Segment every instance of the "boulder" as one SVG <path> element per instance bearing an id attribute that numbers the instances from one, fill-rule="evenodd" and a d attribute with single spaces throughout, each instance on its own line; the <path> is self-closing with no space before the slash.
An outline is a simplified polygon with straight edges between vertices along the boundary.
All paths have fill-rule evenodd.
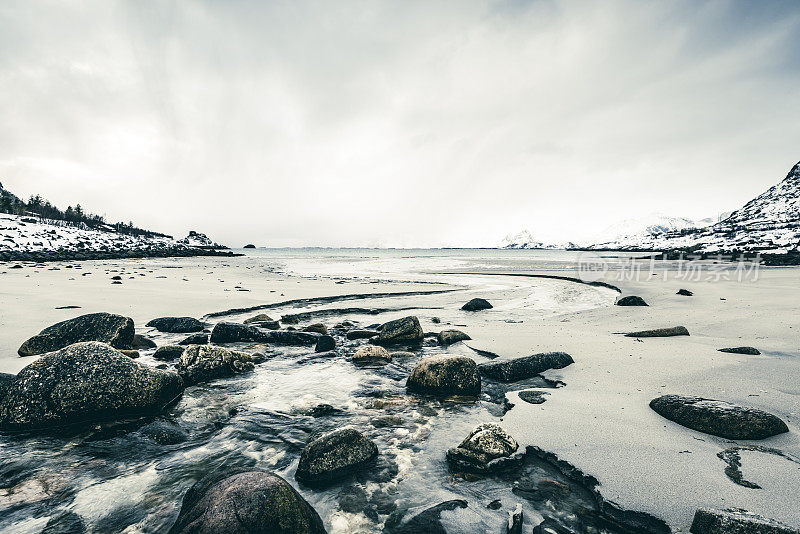
<path id="1" fill-rule="evenodd" d="M 739 509 L 732 508 L 726 510 L 700 509 L 696 511 L 689 531 L 694 534 L 800 534 L 800 530 L 771 519 Z"/>
<path id="2" fill-rule="evenodd" d="M 676 292 L 677 295 L 686 296 L 693 296 L 693 292 L 686 289 L 679 289 L 677 293 Z"/>
<path id="3" fill-rule="evenodd" d="M 301 346 L 315 345 L 320 335 L 315 333 L 292 331 L 282 331 L 276 330 L 266 331 L 254 326 L 235 323 L 222 322 L 215 325 L 212 331 L 211 338 L 211 343 L 254 342 Z"/>
<path id="4" fill-rule="evenodd" d="M 654 399 L 649 403 L 650 407 L 660 415 L 683 426 L 705 433 L 733 440 L 747 440 L 762 439 L 775 435 L 788 432 L 788 427 L 782 420 L 771 414 L 758 409 L 742 407 L 722 401 L 679 395 L 666 395 Z"/>
<path id="5" fill-rule="evenodd" d="M 479 364 L 480 375 L 504 382 L 512 382 L 530 378 L 550 369 L 561 369 L 575 362 L 570 355 L 562 352 L 549 352 L 503 361 L 495 361 Z"/>
<path id="6" fill-rule="evenodd" d="M 518 451 L 520 445 L 502 427 L 494 423 L 487 423 L 477 426 L 458 447 L 448 450 L 446 457 L 452 472 L 460 472 L 487 473 L 509 466 L 511 456 Z"/>
<path id="7" fill-rule="evenodd" d="M 134 334 L 132 343 L 131 344 L 131 348 L 137 350 L 145 350 L 153 348 L 156 348 L 157 344 L 152 340 L 142 335 L 138 334 Z"/>
<path id="8" fill-rule="evenodd" d="M 414 368 L 407 380 L 407 388 L 413 392 L 437 395 L 463 395 L 476 396 L 480 394 L 481 388 L 481 383 L 477 365 L 472 359 L 465 356 L 449 354 L 424 357 Z"/>
<path id="9" fill-rule="evenodd" d="M 178 517 L 168 534 L 228 533 L 232 534 L 265 533 L 325 534 L 324 524 L 316 511 L 284 479 L 273 473 L 261 470 L 242 468 L 219 470 L 207 476 L 192 486 L 184 496 Z"/>
<path id="10" fill-rule="evenodd" d="M 459 341 L 470 340 L 470 336 L 463 332 L 458 330 L 453 329 L 451 330 L 445 330 L 438 333 L 437 338 L 439 344 L 443 346 L 448 346 Z"/>
<path id="11" fill-rule="evenodd" d="M 140 355 L 139 351 L 135 350 L 117 349 L 118 351 L 127 356 L 130 358 L 135 359 L 140 357 Z"/>
<path id="12" fill-rule="evenodd" d="M 159 420 L 151 423 L 141 428 L 139 432 L 151 440 L 161 445 L 172 445 L 184 442 L 189 439 L 189 435 L 177 425 L 167 421 Z"/>
<path id="13" fill-rule="evenodd" d="M 674 327 L 640 331 L 636 332 L 626 333 L 624 337 L 639 337 L 637 338 L 660 337 L 689 336 L 690 334 L 686 327 L 682 326 L 678 326 Z"/>
<path id="14" fill-rule="evenodd" d="M 115 348 L 127 349 L 131 347 L 134 337 L 134 322 L 130 318 L 108 313 L 92 313 L 57 323 L 43 330 L 37 335 L 25 341 L 18 351 L 19 356 L 31 356 L 59 350 L 75 343 L 92 341 L 96 341 L 108 344 Z"/>
<path id="15" fill-rule="evenodd" d="M 463 305 L 461 309 L 467 311 L 479 311 L 494 308 L 487 300 L 480 298 L 474 298 L 468 302 Z"/>
<path id="16" fill-rule="evenodd" d="M 377 341 L 378 344 L 385 345 L 403 343 L 416 343 L 423 340 L 424 334 L 417 316 L 408 316 L 403 318 L 388 322 L 382 325 Z"/>
<path id="17" fill-rule="evenodd" d="M 544 391 L 530 390 L 519 391 L 518 395 L 521 400 L 530 404 L 542 404 L 547 401 L 546 397 L 550 394 Z"/>
<path id="18" fill-rule="evenodd" d="M 256 248 L 254 244 L 247 244 L 242 248 L 247 249 L 254 249 Z"/>
<path id="19" fill-rule="evenodd" d="M 5 397 L 10 386 L 16 378 L 16 375 L 11 374 L 7 373 L 0 373 L 0 403 L 3 399 Z"/>
<path id="20" fill-rule="evenodd" d="M 166 333 L 185 333 L 200 332 L 204 330 L 205 325 L 197 319 L 190 317 L 164 317 L 151 320 L 145 326 L 156 328 L 158 331 Z"/>
<path id="21" fill-rule="evenodd" d="M 379 346 L 370 345 L 359 348 L 353 355 L 351 360 L 357 364 L 381 363 L 383 364 L 391 362 L 391 354 L 384 348 Z"/>
<path id="22" fill-rule="evenodd" d="M 182 346 L 191 345 L 203 345 L 208 344 L 209 340 L 209 335 L 205 333 L 199 333 L 188 336 L 177 344 Z"/>
<path id="23" fill-rule="evenodd" d="M 226 349 L 221 347 L 206 345 L 191 345 L 184 350 L 176 366 L 178 372 L 183 379 L 187 386 L 220 378 L 224 378 L 252 370 L 254 366 L 255 358 L 248 353 Z"/>
<path id="24" fill-rule="evenodd" d="M 378 454 L 377 446 L 368 438 L 360 432 L 351 428 L 344 428 L 324 435 L 310 442 L 302 451 L 295 477 L 299 481 L 308 486 L 325 486 L 351 474 L 361 469 L 374 461 Z"/>
<path id="25" fill-rule="evenodd" d="M 249 318 L 244 321 L 244 324 L 258 323 L 265 322 L 275 322 L 269 315 L 265 314 L 260 314 Z"/>
<path id="26" fill-rule="evenodd" d="M 97 342 L 81 342 L 44 356 L 20 371 L 9 387 L 6 397 L 0 403 L 0 428 L 11 430 L 27 430 L 87 423 L 156 413 L 180 395 L 183 389 L 183 381 L 176 373 L 153 369 L 135 362 L 108 345 Z"/>
<path id="27" fill-rule="evenodd" d="M 307 326 L 301 330 L 304 332 L 313 332 L 318 333 L 322 335 L 327 335 L 328 331 L 325 325 L 321 323 L 318 323 Z"/>
<path id="28" fill-rule="evenodd" d="M 181 357 L 185 349 L 185 347 L 177 345 L 167 345 L 159 347 L 154 353 L 152 358 L 163 361 L 171 361 Z"/>
<path id="29" fill-rule="evenodd" d="M 332 336 L 328 335 L 324 335 L 319 337 L 315 346 L 315 352 L 327 352 L 335 349 L 336 345 L 336 341 Z"/>
<path id="30" fill-rule="evenodd" d="M 347 332 L 345 337 L 349 340 L 368 339 L 379 335 L 378 331 L 362 329 L 355 329 Z"/>
<path id="31" fill-rule="evenodd" d="M 644 299 L 639 296 L 632 295 L 630 296 L 623 297 L 616 301 L 616 306 L 648 306 Z"/>
<path id="32" fill-rule="evenodd" d="M 726 348 L 718 349 L 719 352 L 739 354 L 750 355 L 759 355 L 762 353 L 754 347 L 744 346 L 742 347 L 738 347 Z"/>

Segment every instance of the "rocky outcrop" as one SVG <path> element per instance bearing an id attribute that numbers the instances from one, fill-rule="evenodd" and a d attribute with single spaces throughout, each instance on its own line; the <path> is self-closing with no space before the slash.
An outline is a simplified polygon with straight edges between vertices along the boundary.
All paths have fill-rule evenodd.
<path id="1" fill-rule="evenodd" d="M 203 323 L 196 319 L 191 317 L 164 317 L 151 320 L 145 326 L 151 327 L 161 332 L 168 333 L 184 333 L 201 332 L 206 327 Z"/>
<path id="2" fill-rule="evenodd" d="M 649 404 L 652 409 L 660 415 L 683 426 L 705 433 L 729 439 L 740 440 L 762 439 L 789 431 L 787 425 L 778 417 L 758 409 L 742 407 L 722 401 L 679 395 L 665 395 L 652 400 Z"/>
<path id="3" fill-rule="evenodd" d="M 167 345 L 160 347 L 154 352 L 153 357 L 154 359 L 162 361 L 172 361 L 176 359 L 181 357 L 185 349 L 185 346 L 175 345 Z"/>
<path id="4" fill-rule="evenodd" d="M 182 393 L 184 383 L 176 373 L 149 368 L 133 361 L 108 345 L 97 342 L 78 343 L 44 356 L 21 370 L 9 387 L 6 397 L 0 403 L 0 428 L 11 430 L 27 430 L 87 423 L 156 413 Z"/>
<path id="5" fill-rule="evenodd" d="M 357 364 L 385 364 L 391 362 L 392 357 L 388 351 L 383 347 L 371 345 L 367 345 L 358 349 L 352 356 L 352 361 Z"/>
<path id="6" fill-rule="evenodd" d="M 220 347 L 205 345 L 206 346 L 191 345 L 184 350 L 176 366 L 178 372 L 183 379 L 187 386 L 220 378 L 224 378 L 252 370 L 254 366 L 255 358 L 248 353 L 230 350 Z"/>
<path id="7" fill-rule="evenodd" d="M 481 383 L 477 365 L 472 359 L 465 356 L 449 354 L 424 357 L 414 368 L 407 380 L 407 387 L 409 391 L 434 395 L 461 395 L 476 396 L 480 394 L 481 388 Z"/>
<path id="8" fill-rule="evenodd" d="M 542 353 L 510 360 L 489 362 L 479 365 L 480 372 L 483 376 L 504 382 L 512 382 L 530 378 L 550 369 L 561 369 L 575 362 L 570 355 L 562 352 L 551 352 L 549 353 Z"/>
<path id="9" fill-rule="evenodd" d="M 624 337 L 635 337 L 640 338 L 659 337 L 689 336 L 690 334 L 687 328 L 683 326 L 675 326 L 677 327 L 655 329 L 626 333 Z"/>
<path id="10" fill-rule="evenodd" d="M 360 432 L 351 428 L 344 428 L 319 437 L 308 444 L 302 451 L 295 477 L 299 481 L 306 485 L 315 487 L 328 485 L 363 468 L 375 460 L 378 454 L 377 446 L 368 438 Z"/>
<path id="11" fill-rule="evenodd" d="M 57 323 L 43 330 L 37 335 L 25 341 L 18 351 L 20 356 L 30 356 L 55 351 L 76 343 L 82 342 L 95 341 L 108 344 L 115 348 L 124 349 L 131 348 L 134 338 L 134 322 L 130 318 L 108 313 L 92 313 Z"/>
<path id="12" fill-rule="evenodd" d="M 468 302 L 463 305 L 461 309 L 467 311 L 479 311 L 494 308 L 487 300 L 480 298 L 474 298 Z"/>
<path id="13" fill-rule="evenodd" d="M 719 352 L 728 353 L 740 354 L 747 355 L 759 355 L 762 353 L 754 347 L 744 346 L 742 347 L 735 347 L 718 349 Z"/>
<path id="14" fill-rule="evenodd" d="M 423 340 L 424 334 L 417 316 L 408 316 L 403 318 L 388 322 L 382 325 L 377 341 L 378 344 L 385 345 L 404 343 L 417 343 Z"/>
<path id="15" fill-rule="evenodd" d="M 184 497 L 179 515 L 169 534 L 229 533 L 268 533 L 325 534 L 324 524 L 316 511 L 283 479 L 274 473 L 253 469 L 240 468 L 218 471 L 207 476 L 191 487 Z"/>
<path id="16" fill-rule="evenodd" d="M 451 471 L 458 472 L 488 473 L 508 466 L 512 463 L 511 456 L 518 451 L 520 445 L 502 427 L 494 423 L 488 423 L 477 426 L 458 447 L 448 450 L 446 457 Z"/>
<path id="17" fill-rule="evenodd" d="M 690 530 L 691 534 L 800 534 L 800 530 L 771 519 L 739 509 L 716 510 L 710 509 L 698 509 L 695 514 Z"/>
<path id="18" fill-rule="evenodd" d="M 648 306 L 648 305 L 641 296 L 630 295 L 632 296 L 621 297 L 616 303 L 617 306 Z"/>
<path id="19" fill-rule="evenodd" d="M 437 339 L 438 343 L 442 346 L 448 346 L 457 342 L 461 341 L 470 340 L 470 336 L 463 332 L 458 330 L 453 329 L 451 330 L 446 330 L 442 331 L 437 335 Z"/>

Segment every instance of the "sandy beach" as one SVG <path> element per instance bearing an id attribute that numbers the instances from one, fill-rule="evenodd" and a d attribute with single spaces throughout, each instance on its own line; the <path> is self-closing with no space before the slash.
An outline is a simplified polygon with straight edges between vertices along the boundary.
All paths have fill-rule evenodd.
<path id="1" fill-rule="evenodd" d="M 202 470 L 211 468 L 243 446 L 247 461 L 274 469 L 293 481 L 298 449 L 260 442 L 237 417 L 267 432 L 275 413 L 294 414 L 324 401 L 353 413 L 348 423 L 372 429 L 370 421 L 389 412 L 375 408 L 376 391 L 389 395 L 382 405 L 404 406 L 393 413 L 404 421 L 388 431 L 374 425 L 373 438 L 390 452 L 398 471 L 388 482 L 364 484 L 369 495 L 391 492 L 393 506 L 378 510 L 378 522 L 343 506 L 341 489 L 318 491 L 297 487 L 321 515 L 330 532 L 374 531 L 399 507 L 411 514 L 453 497 L 470 501 L 467 510 L 443 513 L 441 522 L 499 530 L 507 510 L 522 503 L 526 532 L 553 511 L 524 499 L 496 478 L 481 482 L 451 476 L 443 452 L 457 445 L 477 423 L 498 421 L 521 445 L 549 453 L 597 480 L 601 498 L 625 510 L 644 512 L 665 521 L 674 532 L 687 532 L 696 509 L 738 507 L 793 525 L 800 525 L 795 488 L 800 487 L 800 440 L 798 436 L 800 327 L 793 312 L 800 294 L 800 269 L 761 268 L 757 280 L 686 280 L 671 263 L 631 280 L 613 268 L 601 279 L 622 291 L 538 276 L 576 276 L 575 263 L 526 259 L 527 250 L 490 257 L 478 250 L 467 256 L 395 257 L 372 253 L 357 259 L 324 257 L 286 261 L 277 256 L 103 261 L 0 268 L 0 371 L 15 373 L 34 359 L 16 356 L 20 342 L 52 323 L 85 313 L 108 311 L 132 317 L 138 330 L 162 345 L 181 338 L 143 327 L 152 317 L 186 315 L 200 318 L 221 311 L 324 296 L 452 290 L 445 293 L 287 305 L 265 310 L 272 315 L 363 306 L 382 309 L 376 316 L 350 312 L 320 317 L 329 327 L 345 318 L 363 326 L 409 315 L 418 316 L 425 332 L 457 327 L 473 338 L 445 349 L 425 345 L 419 355 L 432 351 L 463 354 L 483 363 L 485 350 L 504 360 L 540 352 L 565 351 L 576 363 L 543 373 L 546 379 L 564 383 L 547 389 L 544 404 L 528 404 L 516 392 L 545 385 L 540 378 L 512 383 L 502 393 L 514 407 L 506 412 L 488 391 L 477 404 L 422 406 L 402 392 L 406 377 L 416 358 L 375 371 L 355 368 L 344 361 L 314 361 L 303 348 L 277 351 L 249 377 L 207 388 L 189 388 L 170 416 L 193 436 L 192 444 L 156 454 L 160 462 L 138 460 L 116 475 L 95 473 L 76 485 L 56 506 L 78 512 L 92 525 L 124 526 L 124 532 L 157 531 L 177 514 L 177 498 Z M 790 432 L 756 442 L 732 441 L 685 428 L 658 415 L 647 405 L 652 398 L 669 393 L 696 395 L 762 409 L 786 421 Z M 3 531 L 38 532 L 49 516 L 42 509 L 44 483 L 70 471 L 57 463 L 47 472 L 2 490 L 0 505 L 13 512 L 0 526 Z M 718 453 L 735 445 L 757 445 L 781 450 L 784 456 L 749 450 L 741 452 L 742 473 L 762 489 L 745 488 L 729 479 Z M 691 336 L 643 339 L 622 337 L 621 332 L 685 325 Z M 161 473 L 169 465 L 201 464 L 181 475 L 178 485 L 167 490 Z M 460 305 L 476 295 L 489 299 L 495 308 L 479 313 L 462 312 Z M 114 515 L 126 498 L 146 509 L 124 520 Z M 759 357 L 721 353 L 716 349 L 746 345 L 759 348 Z M 640 295 L 649 307 L 613 306 L 619 295 Z M 308 438 L 295 421 L 283 424 L 290 444 Z M 193 430 L 205 417 L 218 421 L 218 430 Z M 239 321 L 256 313 L 248 311 L 207 320 Z M 503 502 L 497 513 L 484 508 L 493 498 Z M 217 415 L 235 408 L 240 415 L 224 421 Z M 97 491 L 109 491 L 106 503 L 96 503 Z M 67 462 L 70 453 L 61 450 L 54 462 Z M 158 364 L 146 350 L 139 362 Z M 693 297 L 675 295 L 679 288 L 691 289 Z M 17 451 L 8 436 L 0 448 Z M 121 276 L 122 284 L 111 285 L 111 276 Z M 33 518 L 20 518 L 27 506 Z"/>

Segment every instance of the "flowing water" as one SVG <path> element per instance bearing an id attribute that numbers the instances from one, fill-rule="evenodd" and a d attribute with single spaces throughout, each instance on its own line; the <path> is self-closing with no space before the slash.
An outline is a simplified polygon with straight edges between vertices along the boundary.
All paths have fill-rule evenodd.
<path id="1" fill-rule="evenodd" d="M 322 516 L 330 532 L 378 532 L 441 502 L 461 498 L 468 506 L 442 513 L 442 521 L 450 532 L 503 532 L 508 510 L 521 503 L 527 517 L 575 517 L 592 512 L 593 496 L 563 477 L 552 465 L 528 458 L 524 467 L 513 474 L 482 478 L 453 476 L 445 463 L 444 452 L 459 443 L 478 423 L 498 421 L 504 412 L 505 391 L 559 386 L 539 377 L 505 386 L 487 381 L 480 399 L 433 399 L 405 394 L 405 379 L 421 356 L 445 352 L 466 354 L 481 363 L 486 357 L 462 342 L 443 350 L 429 338 L 408 356 L 384 366 L 355 367 L 347 357 L 365 341 L 348 341 L 337 331 L 337 355 L 314 355 L 313 349 L 239 344 L 235 348 L 264 354 L 266 358 L 253 372 L 187 388 L 182 397 L 159 417 L 100 425 L 66 435 L 0 435 L 0 532 L 39 533 L 51 517 L 70 512 L 83 518 L 89 532 L 166 532 L 174 521 L 188 486 L 219 467 L 249 466 L 273 470 L 296 486 Z M 543 316 L 610 305 L 618 294 L 610 289 L 560 280 L 463 274 L 494 270 L 560 269 L 577 259 L 575 254 L 520 251 L 254 251 L 241 260 L 276 275 L 341 280 L 358 279 L 450 283 L 454 292 L 365 299 L 272 308 L 264 311 L 274 318 L 287 314 L 312 312 L 305 324 L 323 322 L 329 327 L 347 320 L 362 328 L 410 314 L 418 315 L 425 331 L 439 330 L 448 325 L 468 331 L 478 327 L 521 327 Z M 296 485 L 294 473 L 301 450 L 313 436 L 348 425 L 360 430 L 376 442 L 381 453 L 374 467 L 323 490 L 313 490 Z M 475 295 L 498 303 L 491 314 L 462 312 L 460 306 Z M 138 328 L 161 345 L 179 341 L 185 335 L 160 333 Z M 209 319 L 210 326 L 217 321 L 241 321 L 255 314 L 250 312 Z M 353 307 L 383 310 L 377 314 L 333 310 Z M 157 366 L 151 351 L 142 351 L 141 363 Z"/>

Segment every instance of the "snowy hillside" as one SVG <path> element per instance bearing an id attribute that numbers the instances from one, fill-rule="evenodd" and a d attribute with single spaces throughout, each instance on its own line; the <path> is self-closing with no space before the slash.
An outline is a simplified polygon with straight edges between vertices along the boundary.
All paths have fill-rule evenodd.
<path id="1" fill-rule="evenodd" d="M 516 234 L 509 234 L 501 241 L 500 248 L 519 249 L 528 249 L 541 248 L 543 247 L 543 243 L 536 240 L 528 230 L 524 230 Z"/>
<path id="2" fill-rule="evenodd" d="M 605 242 L 601 242 L 589 248 L 604 249 L 637 250 L 659 250 L 694 249 L 705 252 L 712 252 L 738 250 L 779 252 L 796 251 L 800 249 L 800 163 L 798 163 L 790 171 L 784 180 L 749 202 L 725 219 L 715 224 L 699 229 L 686 229 L 662 233 L 641 235 L 631 235 Z"/>
<path id="3" fill-rule="evenodd" d="M 701 228 L 715 222 L 711 219 L 705 219 L 698 221 L 681 217 L 671 217 L 657 212 L 646 217 L 627 219 L 610 226 L 592 238 L 592 243 L 606 243 L 630 238 L 654 236 L 675 232 L 692 228 Z"/>

